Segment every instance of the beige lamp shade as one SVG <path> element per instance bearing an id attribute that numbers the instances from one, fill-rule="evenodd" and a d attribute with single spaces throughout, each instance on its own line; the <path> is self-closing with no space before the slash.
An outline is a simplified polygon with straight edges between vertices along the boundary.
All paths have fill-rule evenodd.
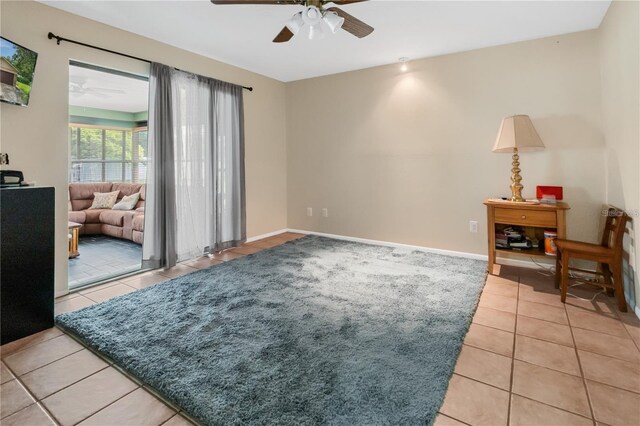
<path id="1" fill-rule="evenodd" d="M 495 144 L 492 151 L 499 153 L 513 153 L 515 147 L 520 151 L 532 151 L 541 150 L 545 147 L 528 115 L 514 115 L 503 119 Z"/>

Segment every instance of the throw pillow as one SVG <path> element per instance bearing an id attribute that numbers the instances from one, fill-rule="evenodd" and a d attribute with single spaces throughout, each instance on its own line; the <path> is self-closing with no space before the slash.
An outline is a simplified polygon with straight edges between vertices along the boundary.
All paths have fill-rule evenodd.
<path id="1" fill-rule="evenodd" d="M 114 210 L 133 210 L 138 201 L 140 196 L 139 192 L 128 196 L 124 196 L 121 201 L 116 204 L 111 208 Z"/>
<path id="2" fill-rule="evenodd" d="M 89 209 L 111 209 L 115 205 L 119 191 L 114 191 L 107 193 L 102 193 L 94 192 L 94 199 L 92 204 Z"/>

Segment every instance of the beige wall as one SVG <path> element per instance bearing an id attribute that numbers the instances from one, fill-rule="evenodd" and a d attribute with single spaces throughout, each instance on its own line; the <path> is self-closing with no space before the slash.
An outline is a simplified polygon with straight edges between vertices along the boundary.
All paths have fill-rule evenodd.
<path id="1" fill-rule="evenodd" d="M 401 72 L 398 64 L 295 82 L 287 84 L 288 225 L 294 228 L 481 254 L 486 254 L 486 213 L 482 203 L 484 198 L 509 195 L 511 156 L 491 152 L 502 117 L 515 114 L 529 114 L 547 148 L 541 153 L 521 153 L 521 164 L 525 197 L 534 197 L 536 185 L 562 185 L 571 208 L 568 217 L 568 237 L 596 241 L 600 206 L 605 201 L 604 162 L 604 143 L 602 131 L 597 32 L 588 31 L 409 62 L 407 73 Z M 469 233 L 469 220 L 479 221 L 479 233 Z M 329 218 L 321 218 L 321 208 L 329 208 Z M 314 208 L 314 217 L 306 217 L 306 207 Z"/>
<path id="2" fill-rule="evenodd" d="M 73 59 L 143 74 L 147 72 L 147 64 L 65 43 L 59 46 L 46 38 L 47 31 L 144 57 L 212 77 L 254 87 L 256 91 L 245 94 L 248 235 L 253 236 L 287 227 L 482 254 L 486 254 L 486 223 L 483 198 L 509 194 L 510 155 L 490 153 L 502 117 L 518 113 L 529 114 L 547 147 L 543 152 L 521 154 L 524 196 L 533 197 L 536 184 L 562 185 L 571 208 L 568 219 L 569 237 L 596 241 L 600 204 L 609 201 L 631 210 L 639 208 L 638 143 L 638 2 L 614 2 L 601 29 L 410 62 L 404 74 L 396 64 L 286 84 L 30 1 L 20 2 L 2 1 L 2 35 L 40 53 L 29 108 L 1 104 L 1 151 L 11 154 L 11 168 L 23 170 L 28 180 L 56 188 L 56 290 L 65 290 L 67 275 L 66 241 L 68 61 Z M 468 232 L 469 219 L 479 221 L 478 234 Z M 306 207 L 314 208 L 314 217 L 306 217 Z M 321 208 L 329 209 L 329 218 L 322 218 Z M 30 17 L 28 25 L 18 16 Z"/>
<path id="3" fill-rule="evenodd" d="M 636 303 L 640 295 L 640 284 L 637 271 L 640 264 L 640 251 L 637 246 L 640 241 L 640 196 L 640 174 L 639 170 L 640 158 L 640 66 L 640 35 L 639 31 L 640 9 L 638 1 L 613 1 L 599 30 L 600 42 L 603 125 L 606 144 L 606 162 L 607 202 L 630 211 L 634 221 L 635 248 L 631 246 L 631 263 L 635 271 L 628 274 L 629 281 L 635 280 L 635 292 L 630 292 Z"/>
<path id="4" fill-rule="evenodd" d="M 26 179 L 43 186 L 54 186 L 56 190 L 56 292 L 65 291 L 67 286 L 67 224 L 68 98 L 68 62 L 72 59 L 142 74 L 148 73 L 148 64 L 62 42 L 60 47 L 46 37 L 49 31 L 65 37 L 147 58 L 186 70 L 239 84 L 254 86 L 254 92 L 245 92 L 247 214 L 248 235 L 253 236 L 286 228 L 286 166 L 285 87 L 283 83 L 179 49 L 73 15 L 30 1 L 19 2 L 1 1 L 1 32 L 3 36 L 34 50 L 39 54 L 30 102 L 27 109 L 1 103 L 1 118 L 0 149 L 10 155 L 10 168 L 24 171 Z"/>

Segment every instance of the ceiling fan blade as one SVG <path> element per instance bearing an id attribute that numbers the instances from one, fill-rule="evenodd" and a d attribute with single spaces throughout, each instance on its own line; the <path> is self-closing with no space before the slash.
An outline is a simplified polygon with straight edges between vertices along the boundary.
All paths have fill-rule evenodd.
<path id="1" fill-rule="evenodd" d="M 302 0 L 210 0 L 213 4 L 220 5 L 272 5 L 296 5 L 304 3 Z"/>
<path id="2" fill-rule="evenodd" d="M 327 9 L 329 11 L 334 12 L 345 20 L 341 28 L 359 38 L 362 38 L 367 36 L 373 32 L 374 28 L 360 20 L 347 13 L 336 7 L 332 7 Z"/>
<path id="3" fill-rule="evenodd" d="M 274 43 L 278 43 L 287 42 L 295 35 L 285 26 L 281 31 L 273 40 Z"/>

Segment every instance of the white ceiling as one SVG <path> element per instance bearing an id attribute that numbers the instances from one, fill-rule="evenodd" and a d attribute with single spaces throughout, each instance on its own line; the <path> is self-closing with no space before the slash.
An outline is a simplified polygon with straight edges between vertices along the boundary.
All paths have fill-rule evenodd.
<path id="1" fill-rule="evenodd" d="M 148 82 L 141 80 L 86 68 L 74 66 L 69 66 L 69 104 L 73 106 L 87 107 L 134 113 L 148 110 Z"/>
<path id="2" fill-rule="evenodd" d="M 339 7 L 374 27 L 375 31 L 363 40 L 342 31 L 313 42 L 300 33 L 288 43 L 277 44 L 270 42 L 293 14 L 301 10 L 301 6 L 281 5 L 213 5 L 207 0 L 185 1 L 74 1 L 40 0 L 48 5 L 209 57 L 286 82 L 397 62 L 400 57 L 415 59 L 597 28 L 609 7 L 610 0 L 602 1 L 416 1 L 376 0 Z M 105 38 L 104 46 L 109 48 L 109 41 Z"/>

